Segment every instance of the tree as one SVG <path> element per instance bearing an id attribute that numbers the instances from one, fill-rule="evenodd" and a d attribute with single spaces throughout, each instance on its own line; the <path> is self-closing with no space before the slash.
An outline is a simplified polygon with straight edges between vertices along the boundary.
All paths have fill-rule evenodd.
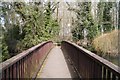
<path id="1" fill-rule="evenodd" d="M 113 11 L 112 13 L 112 9 L 113 7 L 118 8 L 114 6 L 115 4 L 115 2 L 99 2 L 98 5 L 98 12 L 97 10 L 98 14 L 97 13 L 98 21 L 98 26 L 101 34 L 102 33 L 111 31 L 115 29 L 115 26 L 113 24 L 112 17 L 116 16 L 114 15 L 116 14 L 112 15 L 111 14 L 115 12 Z"/>
<path id="2" fill-rule="evenodd" d="M 43 7 L 43 3 L 39 2 L 12 2 L 14 3 L 7 2 L 3 2 L 1 3 L 2 5 L 0 18 L 2 19 L 2 18 L 4 19 L 0 21 L 5 24 L 0 24 L 3 25 L 4 34 L 2 34 L 2 40 L 5 41 L 0 43 L 4 46 L 1 46 L 0 44 L 0 47 L 4 47 L 2 48 L 3 52 L 1 53 L 5 55 L 3 59 L 5 60 L 8 58 L 6 57 L 11 57 L 19 53 L 24 50 L 29 48 L 43 41 L 52 40 L 57 36 L 59 31 L 59 27 L 57 21 L 52 18 L 52 14 L 54 11 L 56 5 L 57 5 L 56 3 L 52 4 L 47 3 L 44 5 L 47 5 Z M 7 54 L 9 55 L 6 55 Z"/>
<path id="3" fill-rule="evenodd" d="M 68 10 L 72 10 L 76 12 L 77 13 L 76 17 L 77 15 L 77 20 L 75 24 L 76 24 L 75 27 L 75 29 L 74 27 L 72 31 L 73 37 L 74 37 L 78 39 L 84 39 L 85 37 L 89 40 L 91 41 L 97 34 L 97 26 L 96 26 L 92 16 L 91 13 L 91 2 L 81 2 L 83 3 L 78 3 L 79 10 L 78 8 L 78 10 L 76 9 L 70 9 Z"/>
<path id="4" fill-rule="evenodd" d="M 119 13 L 118 18 L 118 29 L 120 29 L 120 2 L 119 0 L 118 9 L 118 15 Z"/>
<path id="5" fill-rule="evenodd" d="M 46 8 L 45 6 L 45 10 L 44 15 L 45 13 L 44 17 L 45 21 L 44 20 L 45 26 L 44 28 L 46 28 L 44 29 L 48 31 L 45 31 L 45 36 L 49 36 L 47 37 L 50 39 L 51 39 L 58 35 L 59 31 L 59 28 L 57 20 L 53 20 L 52 15 L 53 14 L 55 9 L 57 8 L 52 6 L 56 6 L 57 4 L 58 3 L 54 3 L 48 2 Z M 48 35 L 46 35 L 46 34 L 47 34 Z"/>

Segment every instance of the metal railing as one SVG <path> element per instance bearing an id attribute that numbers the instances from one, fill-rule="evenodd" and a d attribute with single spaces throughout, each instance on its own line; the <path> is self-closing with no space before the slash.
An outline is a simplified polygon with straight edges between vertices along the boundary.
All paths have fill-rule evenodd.
<path id="1" fill-rule="evenodd" d="M 107 79 L 111 80 L 111 79 L 115 80 L 119 80 L 120 78 L 120 67 L 119 67 L 108 61 L 89 51 L 79 46 L 74 43 L 73 43 L 67 41 L 63 41 L 61 45 L 62 49 L 64 54 L 67 54 L 72 62 L 73 65 L 78 72 L 81 78 L 88 78 L 86 79 L 95 78 Z"/>
<path id="2" fill-rule="evenodd" d="M 2 77 L 1 79 L 6 79 L 10 78 L 8 79 L 12 78 L 11 79 L 15 78 L 19 79 L 24 78 L 34 78 L 36 77 L 39 70 L 45 58 L 50 50 L 52 49 L 53 45 L 52 41 L 47 41 L 49 42 L 44 42 L 37 45 L 25 51 L 24 51 L 21 53 L 15 56 L 0 64 L 1 67 L 0 68 L 1 73 Z"/>

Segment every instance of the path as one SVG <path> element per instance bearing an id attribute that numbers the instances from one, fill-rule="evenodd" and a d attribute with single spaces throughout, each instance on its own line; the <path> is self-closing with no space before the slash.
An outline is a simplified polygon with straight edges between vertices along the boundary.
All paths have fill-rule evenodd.
<path id="1" fill-rule="evenodd" d="M 64 56 L 60 47 L 56 46 L 50 51 L 50 52 L 47 57 L 47 58 L 44 63 L 41 69 L 38 74 L 37 78 L 71 78 L 71 75 L 69 70 Z"/>

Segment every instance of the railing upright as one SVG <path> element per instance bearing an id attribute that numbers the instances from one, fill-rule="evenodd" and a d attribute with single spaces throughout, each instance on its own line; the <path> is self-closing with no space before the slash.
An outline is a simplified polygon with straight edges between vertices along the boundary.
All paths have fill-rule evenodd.
<path id="1" fill-rule="evenodd" d="M 97 78 L 101 79 L 100 78 L 104 79 L 105 78 L 109 79 L 118 80 L 120 79 L 120 67 L 119 67 L 108 61 L 89 51 L 79 46 L 74 43 L 69 42 L 67 41 L 63 41 L 61 45 L 62 49 L 64 54 L 67 54 L 75 67 L 79 74 L 81 78 L 89 79 L 92 78 Z"/>
<path id="2" fill-rule="evenodd" d="M 27 78 L 25 79 L 30 78 L 35 78 L 37 74 L 37 73 L 39 70 L 45 58 L 50 50 L 52 49 L 53 45 L 52 41 L 47 41 L 49 42 L 44 42 L 37 45 L 25 51 L 24 51 L 21 53 L 15 56 L 0 64 L 1 67 L 0 68 L 1 74 L 0 72 L 1 76 L 2 74 L 1 79 L 9 79 L 7 78 L 11 79 L 16 78 L 14 79 L 18 78 L 16 79 Z"/>

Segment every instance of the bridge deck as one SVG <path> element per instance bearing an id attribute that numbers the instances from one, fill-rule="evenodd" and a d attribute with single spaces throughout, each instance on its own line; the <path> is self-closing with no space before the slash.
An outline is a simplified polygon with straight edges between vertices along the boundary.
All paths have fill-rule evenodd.
<path id="1" fill-rule="evenodd" d="M 50 52 L 47 57 L 42 67 L 37 76 L 37 78 L 71 78 L 71 75 L 66 61 L 62 51 L 60 47 L 56 46 L 50 51 Z"/>

